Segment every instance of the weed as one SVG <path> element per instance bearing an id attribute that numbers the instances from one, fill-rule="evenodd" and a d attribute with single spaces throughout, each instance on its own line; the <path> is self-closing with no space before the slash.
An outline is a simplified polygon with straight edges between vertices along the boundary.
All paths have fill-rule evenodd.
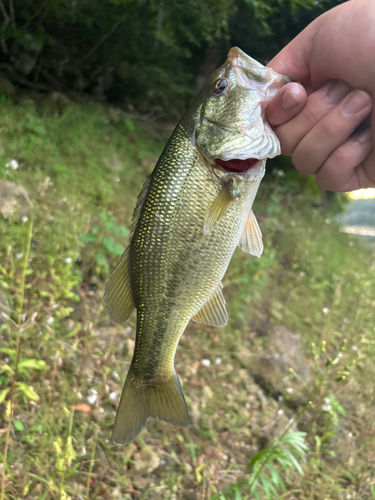
<path id="1" fill-rule="evenodd" d="M 134 319 L 122 326 L 111 323 L 102 306 L 102 293 L 111 267 L 126 245 L 135 198 L 164 146 L 148 139 L 139 127 L 119 113 L 88 105 L 70 104 L 59 117 L 43 114 L 30 99 L 16 106 L 3 99 L 0 104 L 0 178 L 24 187 L 34 206 L 24 222 L 16 217 L 0 218 L 0 286 L 9 300 L 12 318 L 0 326 L 0 451 L 3 498 L 57 499 L 150 497 L 156 500 L 179 498 L 272 498 L 318 498 L 367 500 L 374 497 L 374 376 L 375 334 L 373 316 L 375 301 L 374 250 L 339 232 L 334 217 L 338 207 L 327 203 L 312 182 L 301 183 L 297 173 L 288 172 L 284 178 L 269 177 L 263 182 L 254 207 L 259 218 L 266 249 L 261 259 L 253 259 L 237 250 L 224 280 L 230 323 L 220 330 L 191 323 L 182 339 L 175 361 L 194 423 L 182 432 L 157 420 L 150 420 L 138 440 L 124 448 L 110 448 L 109 438 L 123 382 L 134 347 Z M 303 398 L 309 403 L 292 404 L 287 391 L 280 397 L 264 391 L 239 361 L 238 353 L 244 351 L 266 357 L 263 339 L 254 329 L 258 316 L 284 325 L 298 335 L 306 364 L 311 368 L 311 383 Z M 302 382 L 300 375 L 286 369 L 287 387 Z M 255 430 L 264 428 L 268 442 L 260 446 Z"/>

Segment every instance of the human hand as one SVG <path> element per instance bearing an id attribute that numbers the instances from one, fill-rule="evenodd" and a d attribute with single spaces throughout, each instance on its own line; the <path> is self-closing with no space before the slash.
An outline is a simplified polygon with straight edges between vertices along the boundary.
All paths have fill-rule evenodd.
<path id="1" fill-rule="evenodd" d="M 292 161 L 298 170 L 305 174 L 316 175 L 317 184 L 324 189 L 335 191 L 346 191 L 375 186 L 375 112 L 372 108 L 372 100 L 375 96 L 375 67 L 369 55 L 375 53 L 375 31 L 373 27 L 375 20 L 375 2 L 371 0 L 352 0 L 327 12 L 314 21 L 269 63 L 274 70 L 302 83 L 289 83 L 278 92 L 267 109 L 267 117 L 280 140 L 283 154 L 292 155 Z M 366 126 L 361 125 L 361 131 L 355 131 L 366 118 Z"/>

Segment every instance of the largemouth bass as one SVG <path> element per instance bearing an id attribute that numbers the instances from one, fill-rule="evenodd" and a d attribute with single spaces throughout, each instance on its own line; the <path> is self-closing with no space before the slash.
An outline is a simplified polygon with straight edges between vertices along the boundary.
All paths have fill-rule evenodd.
<path id="1" fill-rule="evenodd" d="M 110 316 L 115 322 L 122 323 L 127 320 L 135 308 L 137 312 L 137 325 L 134 355 L 122 394 L 111 439 L 117 445 L 130 443 L 140 432 L 149 416 L 158 418 L 179 427 L 186 427 L 189 423 L 189 415 L 179 380 L 174 369 L 174 358 L 178 343 L 190 319 L 213 326 L 224 326 L 228 320 L 221 282 L 237 244 L 246 252 L 259 257 L 263 251 L 262 235 L 252 210 L 252 205 L 265 170 L 265 159 L 280 155 L 280 146 L 276 136 L 265 120 L 265 107 L 280 87 L 286 83 L 284 77 L 263 66 L 237 48 L 232 48 L 225 63 L 213 73 L 174 131 L 149 179 L 139 195 L 133 215 L 130 243 L 114 269 L 106 288 L 104 300 Z"/>

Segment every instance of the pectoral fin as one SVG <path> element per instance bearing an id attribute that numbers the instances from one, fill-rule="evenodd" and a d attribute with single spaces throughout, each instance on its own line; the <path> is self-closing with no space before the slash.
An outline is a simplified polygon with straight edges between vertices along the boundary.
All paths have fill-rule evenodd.
<path id="1" fill-rule="evenodd" d="M 105 289 L 104 297 L 103 299 L 110 318 L 117 323 L 123 323 L 129 318 L 135 307 L 131 287 L 131 283 L 129 259 L 129 249 L 126 249 L 113 270 Z"/>
<path id="2" fill-rule="evenodd" d="M 252 210 L 251 210 L 248 216 L 239 242 L 239 247 L 245 252 L 257 257 L 260 257 L 263 252 L 264 248 L 262 238 L 262 234 L 257 221 L 254 214 Z"/>
<path id="3" fill-rule="evenodd" d="M 226 325 L 228 321 L 228 316 L 226 308 L 226 303 L 222 291 L 223 286 L 220 282 L 212 295 L 204 305 L 200 311 L 192 318 L 195 322 L 209 325 L 218 327 Z"/>
<path id="4" fill-rule="evenodd" d="M 204 234 L 208 234 L 226 213 L 229 208 L 232 204 L 235 199 L 239 196 L 239 192 L 235 184 L 234 179 L 230 179 L 214 201 L 207 213 L 204 224 L 203 229 Z"/>

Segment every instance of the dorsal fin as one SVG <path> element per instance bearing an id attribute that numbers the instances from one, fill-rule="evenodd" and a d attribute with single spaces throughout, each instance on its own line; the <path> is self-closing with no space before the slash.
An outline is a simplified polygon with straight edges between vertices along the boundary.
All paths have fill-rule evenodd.
<path id="1" fill-rule="evenodd" d="M 131 286 L 131 280 L 129 260 L 129 246 L 120 258 L 112 272 L 109 280 L 106 286 L 103 300 L 110 318 L 117 323 L 124 323 L 130 316 L 135 308 L 134 304 Z"/>
<path id="2" fill-rule="evenodd" d="M 129 245 L 116 264 L 111 274 L 105 289 L 103 300 L 109 315 L 111 319 L 117 323 L 123 323 L 130 317 L 135 307 L 132 292 L 130 267 L 129 256 Z M 146 197 L 150 183 L 150 178 L 144 184 L 137 199 L 133 214 L 131 225 L 130 242 L 139 219 L 144 201 Z"/>
<path id="3" fill-rule="evenodd" d="M 223 286 L 221 282 L 220 282 L 211 296 L 204 305 L 198 313 L 192 318 L 195 322 L 217 327 L 226 325 L 228 321 L 228 316 L 226 308 L 226 303 L 222 291 Z"/>
<path id="4" fill-rule="evenodd" d="M 141 212 L 148 190 L 151 180 L 151 176 L 150 178 L 146 180 L 138 196 L 133 213 L 131 225 L 131 232 L 130 239 L 132 235 L 139 220 Z"/>
<path id="5" fill-rule="evenodd" d="M 245 252 L 257 257 L 260 257 L 263 252 L 264 248 L 262 238 L 262 234 L 255 216 L 252 210 L 251 210 L 247 218 L 238 246 Z"/>

